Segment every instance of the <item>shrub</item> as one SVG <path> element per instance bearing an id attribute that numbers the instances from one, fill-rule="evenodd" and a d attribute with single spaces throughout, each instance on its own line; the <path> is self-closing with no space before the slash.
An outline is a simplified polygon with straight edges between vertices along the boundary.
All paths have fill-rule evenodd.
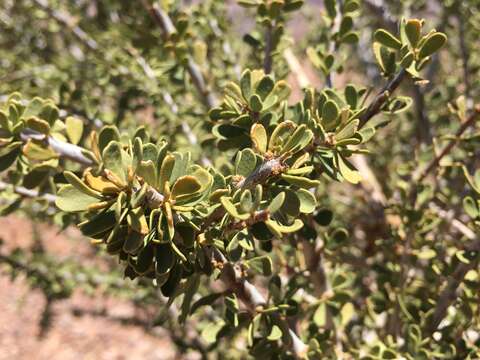
<path id="1" fill-rule="evenodd" d="M 2 66 L 9 72 L 1 91 L 21 90 L 5 97 L 0 112 L 0 169 L 2 173 L 2 215 L 21 210 L 62 227 L 75 226 L 105 253 L 118 259 L 124 275 L 155 295 L 158 288 L 165 300 L 156 323 L 170 330 L 193 328 L 202 338 L 177 340 L 178 347 L 229 358 L 245 358 L 245 351 L 262 358 L 474 358 L 479 355 L 478 325 L 480 182 L 478 166 L 478 133 L 473 132 L 480 110 L 471 100 L 479 93 L 468 78 L 478 59 L 473 54 L 475 23 L 462 24 L 460 58 L 448 46 L 445 69 L 463 61 L 463 73 L 437 73 L 441 63 L 437 54 L 448 38 L 423 19 L 403 19 L 397 22 L 387 13 L 376 19 L 365 15 L 358 0 L 324 1 L 321 23 L 313 23 L 316 34 L 307 34 L 306 59 L 324 80 L 321 87 L 308 86 L 287 32 L 287 21 L 302 10 L 303 0 L 238 0 L 256 20 L 255 28 L 240 41 L 225 17 L 229 5 L 213 0 L 183 7 L 172 2 L 133 4 L 116 1 L 55 6 L 44 0 L 7 2 L 4 11 L 9 14 L 2 37 L 6 44 L 21 33 L 21 41 L 8 52 Z M 40 259 L 52 269 L 45 274 L 30 270 L 10 254 L 1 257 L 13 269 L 25 269 L 52 298 L 69 296 L 71 289 L 94 280 L 64 282 L 53 262 Z M 439 2 L 446 19 L 479 18 L 479 6 L 463 4 L 459 9 Z M 386 28 L 359 31 L 369 20 L 382 22 Z M 377 79 L 364 76 L 373 61 L 378 65 Z M 355 84 L 343 84 L 340 76 L 364 79 Z M 409 95 L 399 95 L 400 84 L 410 84 Z M 362 5 L 373 10 L 385 10 L 367 1 Z M 87 15 L 77 21 L 70 11 Z M 291 84 L 299 84 L 303 91 L 292 91 Z M 458 78 L 465 85 L 459 97 Z M 364 49 L 371 36 L 372 51 Z M 372 88 L 384 81 L 380 91 Z"/>

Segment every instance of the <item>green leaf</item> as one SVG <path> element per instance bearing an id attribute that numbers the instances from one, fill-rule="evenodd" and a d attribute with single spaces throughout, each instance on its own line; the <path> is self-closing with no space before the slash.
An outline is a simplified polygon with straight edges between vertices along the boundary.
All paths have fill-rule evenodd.
<path id="1" fill-rule="evenodd" d="M 370 126 L 365 126 L 358 132 L 357 133 L 361 138 L 361 142 L 364 143 L 368 141 L 374 136 L 376 131 L 374 127 Z"/>
<path id="2" fill-rule="evenodd" d="M 297 231 L 303 227 L 303 222 L 299 219 L 295 219 L 295 221 L 290 225 L 283 225 L 273 220 L 267 220 L 265 223 L 269 229 L 270 230 L 276 234 L 288 233 L 292 233 Z"/>
<path id="3" fill-rule="evenodd" d="M 8 154 L 9 154 L 15 150 L 20 150 L 19 148 L 23 143 L 20 141 L 16 141 L 8 143 L 8 145 L 2 146 L 0 148 L 0 158 L 5 156 Z"/>
<path id="4" fill-rule="evenodd" d="M 0 172 L 2 172 L 10 167 L 17 159 L 17 158 L 20 154 L 20 148 L 18 147 L 11 151 L 7 154 L 2 156 L 0 156 Z"/>
<path id="5" fill-rule="evenodd" d="M 240 198 L 240 208 L 243 213 L 250 213 L 256 209 L 253 209 L 253 202 L 252 195 L 250 190 L 245 190 L 242 194 Z"/>
<path id="6" fill-rule="evenodd" d="M 357 170 L 353 169 L 353 166 L 348 163 L 347 161 L 342 158 L 342 156 L 337 156 L 338 167 L 340 172 L 344 179 L 353 184 L 355 184 L 359 183 L 362 179 L 361 175 L 360 174 Z"/>
<path id="7" fill-rule="evenodd" d="M 425 41 L 421 47 L 419 51 L 419 58 L 422 59 L 432 55 L 445 45 L 446 41 L 447 41 L 447 37 L 444 33 L 436 32 L 429 36 Z"/>
<path id="8" fill-rule="evenodd" d="M 299 217 L 300 213 L 300 201 L 296 193 L 297 190 L 290 189 L 286 189 L 285 192 L 285 200 L 283 203 L 281 210 L 282 215 L 286 215 L 288 217 L 294 218 Z"/>
<path id="9" fill-rule="evenodd" d="M 353 21 L 352 17 L 347 15 L 342 18 L 339 29 L 339 34 L 342 36 L 352 30 L 353 26 Z"/>
<path id="10" fill-rule="evenodd" d="M 109 211 L 103 212 L 98 214 L 92 218 L 78 225 L 80 230 L 81 230 L 82 234 L 88 237 L 93 237 L 100 234 L 104 233 L 114 227 L 116 223 L 115 211 Z"/>
<path id="11" fill-rule="evenodd" d="M 79 178 L 72 172 L 68 171 L 64 171 L 64 175 L 67 181 L 77 189 L 87 195 L 94 197 L 98 199 L 103 199 L 102 195 L 98 192 L 94 190 L 89 187 Z"/>
<path id="12" fill-rule="evenodd" d="M 282 148 L 280 154 L 289 153 L 293 154 L 301 150 L 310 143 L 314 136 L 311 130 L 307 129 L 306 125 L 302 124 L 295 129 L 294 133 L 290 136 L 285 144 Z"/>
<path id="13" fill-rule="evenodd" d="M 149 228 L 146 219 L 143 209 L 143 208 L 139 207 L 130 211 L 127 216 L 127 220 L 129 225 L 134 231 L 139 233 L 143 235 L 145 235 L 149 232 Z"/>
<path id="14" fill-rule="evenodd" d="M 177 180 L 173 186 L 171 193 L 172 198 L 175 199 L 178 197 L 181 201 L 182 196 L 183 197 L 189 196 L 195 193 L 201 189 L 201 185 L 194 176 L 187 175 L 179 178 Z"/>
<path id="15" fill-rule="evenodd" d="M 265 276 L 270 276 L 272 273 L 272 268 L 273 266 L 271 258 L 267 255 L 262 255 L 264 256 L 255 257 L 246 261 L 247 266 L 255 273 L 258 274 Z"/>
<path id="16" fill-rule="evenodd" d="M 263 125 L 259 124 L 260 123 L 255 123 L 251 128 L 250 132 L 250 136 L 252 140 L 254 147 L 259 154 L 263 154 L 266 153 L 268 140 L 266 131 Z"/>
<path id="17" fill-rule="evenodd" d="M 228 197 L 224 196 L 220 200 L 223 206 L 228 213 L 235 218 L 242 220 L 246 220 L 250 217 L 249 213 L 244 214 L 240 214 L 235 206 Z"/>
<path id="18" fill-rule="evenodd" d="M 377 43 L 378 42 L 387 47 L 398 50 L 402 47 L 402 45 L 401 41 L 394 36 L 394 35 L 383 29 L 378 29 L 374 34 L 374 39 Z"/>
<path id="19" fill-rule="evenodd" d="M 227 246 L 226 249 L 228 256 L 231 261 L 236 261 L 240 260 L 241 256 L 242 256 L 243 250 L 239 245 L 239 234 L 243 234 L 243 232 L 238 232 L 230 241 Z"/>
<path id="20" fill-rule="evenodd" d="M 151 159 L 147 161 L 140 161 L 140 162 L 137 167 L 136 172 L 139 177 L 143 178 L 144 181 L 148 184 L 152 186 L 156 186 L 156 171 L 155 166 Z"/>
<path id="21" fill-rule="evenodd" d="M 245 100 L 249 101 L 248 100 L 252 94 L 251 73 L 251 71 L 247 69 L 242 74 L 240 82 L 240 86 L 242 94 Z"/>
<path id="22" fill-rule="evenodd" d="M 281 178 L 291 184 L 299 187 L 309 189 L 318 186 L 321 182 L 317 180 L 313 180 L 305 177 L 294 176 L 285 174 L 281 174 Z"/>
<path id="23" fill-rule="evenodd" d="M 405 26 L 405 33 L 410 44 L 413 48 L 415 48 L 420 38 L 421 31 L 422 25 L 421 21 L 417 19 L 412 19 L 408 20 Z"/>
<path id="24" fill-rule="evenodd" d="M 169 243 L 157 244 L 155 249 L 156 265 L 156 269 L 155 269 L 158 274 L 162 274 L 166 273 L 171 270 L 175 263 L 175 254 Z"/>
<path id="25" fill-rule="evenodd" d="M 351 109 L 355 109 L 357 107 L 358 99 L 358 95 L 356 90 L 354 86 L 349 84 L 349 85 L 346 86 L 344 92 L 346 102 L 347 102 Z"/>
<path id="26" fill-rule="evenodd" d="M 212 344 L 216 342 L 217 338 L 217 336 L 225 325 L 225 323 L 223 320 L 219 320 L 216 322 L 211 322 L 202 330 L 201 335 L 207 344 Z"/>
<path id="27" fill-rule="evenodd" d="M 150 244 L 145 247 L 141 249 L 138 255 L 135 270 L 138 274 L 142 275 L 146 273 L 151 269 L 153 261 L 154 255 L 154 253 L 153 246 Z"/>
<path id="28" fill-rule="evenodd" d="M 358 43 L 359 39 L 359 35 L 358 32 L 350 32 L 342 36 L 342 37 L 340 41 L 347 44 L 354 44 Z"/>
<path id="29" fill-rule="evenodd" d="M 360 6 L 358 1 L 356 0 L 350 0 L 346 2 L 345 2 L 343 11 L 345 12 L 343 13 L 348 13 L 353 12 L 359 9 Z"/>
<path id="30" fill-rule="evenodd" d="M 317 308 L 314 314 L 313 319 L 314 323 L 319 327 L 323 327 L 326 325 L 327 313 L 326 315 L 327 310 L 326 305 L 323 301 Z"/>
<path id="31" fill-rule="evenodd" d="M 40 118 L 45 120 L 52 126 L 59 116 L 59 111 L 55 104 L 49 100 L 46 100 L 43 105 L 42 109 L 39 115 Z"/>
<path id="32" fill-rule="evenodd" d="M 61 187 L 57 194 L 57 197 L 55 202 L 57 207 L 62 210 L 68 212 L 76 212 L 83 211 L 87 210 L 89 206 L 94 204 L 99 201 L 97 198 L 90 196 L 80 191 L 73 186 L 69 184 Z"/>
<path id="33" fill-rule="evenodd" d="M 272 199 L 267 209 L 272 214 L 278 211 L 282 206 L 284 202 L 285 198 L 285 194 L 286 193 L 282 192 L 278 194 L 277 195 L 274 199 Z"/>
<path id="34" fill-rule="evenodd" d="M 259 240 L 266 241 L 273 239 L 273 235 L 268 228 L 265 223 L 261 222 L 258 223 L 256 223 L 251 227 L 251 231 L 254 237 Z"/>
<path id="35" fill-rule="evenodd" d="M 333 21 L 335 18 L 337 13 L 336 6 L 336 0 L 325 0 L 324 3 L 327 14 L 328 17 Z"/>
<path id="36" fill-rule="evenodd" d="M 303 189 L 299 189 L 295 191 L 295 193 L 298 198 L 300 202 L 300 212 L 307 214 L 308 214 L 312 213 L 315 209 L 317 205 L 317 203 L 315 197 L 310 191 Z"/>
<path id="37" fill-rule="evenodd" d="M 429 260 L 435 258 L 437 255 L 436 251 L 432 249 L 426 248 L 424 249 L 422 249 L 417 252 L 417 257 L 422 260 Z"/>
<path id="38" fill-rule="evenodd" d="M 26 122 L 26 126 L 31 129 L 40 133 L 47 135 L 50 133 L 50 126 L 48 122 L 44 120 L 40 119 L 36 117 L 29 117 Z"/>
<path id="39" fill-rule="evenodd" d="M 165 190 L 165 185 L 166 183 L 169 179 L 171 175 L 173 168 L 175 164 L 175 157 L 171 154 L 165 156 L 162 163 L 160 171 L 158 183 L 159 189 L 162 192 L 166 191 Z"/>
<path id="40" fill-rule="evenodd" d="M 83 132 L 83 121 L 80 119 L 72 117 L 67 117 L 65 121 L 66 131 L 68 138 L 72 144 L 77 144 L 80 142 Z"/>
<path id="41" fill-rule="evenodd" d="M 320 209 L 314 217 L 315 221 L 320 225 L 323 226 L 327 226 L 332 222 L 333 218 L 333 213 L 330 209 L 325 208 L 321 209 Z"/>
<path id="42" fill-rule="evenodd" d="M 40 161 L 44 161 L 52 159 L 58 158 L 58 154 L 52 149 L 48 146 L 45 146 L 38 142 L 30 139 L 23 147 L 23 153 L 30 159 Z"/>
<path id="43" fill-rule="evenodd" d="M 360 120 L 356 119 L 355 119 L 346 124 L 335 136 L 336 140 L 339 141 L 344 139 L 351 138 L 356 132 L 360 122 Z"/>
<path id="44" fill-rule="evenodd" d="M 196 294 L 200 284 L 200 274 L 194 274 L 188 278 L 185 289 L 185 291 L 180 314 L 179 321 L 182 325 L 184 323 L 188 315 L 189 315 L 192 302 L 194 295 Z"/>
<path id="45" fill-rule="evenodd" d="M 466 166 L 462 166 L 462 169 L 467 180 L 467 181 L 472 188 L 476 193 L 480 195 L 480 169 L 476 171 L 473 177 L 470 175 Z"/>
<path id="46" fill-rule="evenodd" d="M 178 179 L 181 176 L 187 174 L 187 170 L 190 166 L 190 164 L 191 156 L 189 152 L 185 153 L 184 153 L 175 152 L 171 154 L 175 157 L 175 161 L 169 180 L 170 184 L 173 184 L 177 178 Z"/>
<path id="47" fill-rule="evenodd" d="M 269 335 L 268 335 L 267 339 L 271 341 L 276 341 L 281 339 L 283 335 L 282 330 L 277 325 L 273 325 Z"/>
<path id="48" fill-rule="evenodd" d="M 169 273 L 169 275 L 168 280 L 162 285 L 161 290 L 163 295 L 167 297 L 171 297 L 175 294 L 179 284 L 181 280 L 183 271 L 181 266 L 179 264 L 175 265 Z"/>
<path id="49" fill-rule="evenodd" d="M 136 254 L 141 247 L 142 247 L 144 239 L 144 235 L 143 235 L 136 231 L 130 231 L 130 232 L 125 239 L 125 241 L 123 244 L 123 251 L 124 251 L 128 254 Z"/>
<path id="50" fill-rule="evenodd" d="M 120 141 L 120 134 L 117 128 L 117 127 L 111 125 L 109 126 L 104 126 L 101 130 L 98 137 L 98 143 L 100 152 L 103 152 L 107 145 L 112 141 Z"/>
<path id="51" fill-rule="evenodd" d="M 251 110 L 255 112 L 259 112 L 262 110 L 263 106 L 262 100 L 261 99 L 257 94 L 253 94 L 250 98 L 249 101 L 249 105 Z"/>
<path id="52" fill-rule="evenodd" d="M 386 68 L 387 68 L 385 63 L 384 62 L 384 58 L 382 55 L 382 49 L 384 49 L 384 47 L 379 43 L 373 43 L 373 50 L 375 58 L 381 69 L 383 73 L 386 73 L 387 72 Z"/>
<path id="53" fill-rule="evenodd" d="M 296 127 L 295 123 L 291 121 L 287 120 L 288 121 L 284 121 L 277 125 L 272 134 L 269 141 L 268 150 L 274 152 L 278 151 L 282 146 L 284 142 Z"/>
<path id="54" fill-rule="evenodd" d="M 463 206 L 466 212 L 470 217 L 474 219 L 480 216 L 480 211 L 474 199 L 468 196 L 463 199 Z"/>
<path id="55" fill-rule="evenodd" d="M 403 68 L 409 68 L 413 62 L 414 60 L 414 55 L 412 52 L 408 52 L 401 60 L 400 62 L 400 66 Z"/>
<path id="56" fill-rule="evenodd" d="M 0 129 L 4 130 L 9 132 L 10 130 L 10 126 L 8 118 L 8 116 L 4 111 L 0 110 Z"/>
<path id="57" fill-rule="evenodd" d="M 206 306 L 211 305 L 216 301 L 223 296 L 223 293 L 212 293 L 203 297 L 198 300 L 192 305 L 190 310 L 190 314 L 192 314 L 198 309 L 203 306 Z"/>
<path id="58" fill-rule="evenodd" d="M 257 160 L 255 153 L 251 149 L 247 148 L 237 153 L 236 161 L 235 166 L 235 173 L 242 176 L 246 177 L 252 173 L 255 169 Z"/>
<path id="59" fill-rule="evenodd" d="M 121 144 L 117 141 L 112 141 L 104 148 L 102 156 L 106 170 L 107 169 L 114 173 L 123 183 L 126 183 L 126 173 L 127 169 L 124 168 L 124 151 Z"/>
<path id="60" fill-rule="evenodd" d="M 49 171 L 45 170 L 39 170 L 35 169 L 26 174 L 23 179 L 23 186 L 24 186 L 28 189 L 33 189 L 37 187 L 37 186 L 41 186 L 50 176 L 50 175 Z"/>
<path id="61" fill-rule="evenodd" d="M 275 85 L 275 83 L 272 77 L 268 75 L 262 78 L 258 83 L 256 87 L 256 92 L 260 97 L 263 100 L 265 100 L 267 96 L 271 93 Z"/>
<path id="62" fill-rule="evenodd" d="M 334 126 L 335 123 L 338 117 L 340 111 L 339 108 L 336 103 L 332 100 L 327 100 L 329 101 L 326 101 L 322 109 L 322 121 L 325 125 L 325 129 L 329 129 Z"/>
<path id="63" fill-rule="evenodd" d="M 331 235 L 331 238 L 338 244 L 345 242 L 348 239 L 349 235 L 348 231 L 346 229 L 342 228 L 338 228 L 333 231 Z"/>
<path id="64" fill-rule="evenodd" d="M 304 0 L 290 0 L 289 2 L 285 3 L 283 10 L 286 12 L 289 12 L 297 10 L 301 8 L 304 3 Z"/>

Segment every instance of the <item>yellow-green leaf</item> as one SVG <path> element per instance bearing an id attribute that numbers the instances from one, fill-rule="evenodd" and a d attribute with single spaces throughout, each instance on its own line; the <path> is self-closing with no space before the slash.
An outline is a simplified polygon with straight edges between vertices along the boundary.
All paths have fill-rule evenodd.
<path id="1" fill-rule="evenodd" d="M 80 191 L 73 186 L 69 184 L 60 188 L 57 194 L 57 197 L 55 202 L 57 207 L 64 211 L 71 212 L 76 212 L 83 211 L 87 210 L 89 206 L 98 202 L 99 200 Z"/>
<path id="2" fill-rule="evenodd" d="M 65 122 L 67 135 L 71 143 L 76 144 L 78 144 L 82 136 L 83 132 L 83 127 L 84 125 L 82 120 L 70 116 L 66 118 Z"/>
<path id="3" fill-rule="evenodd" d="M 252 140 L 254 147 L 260 154 L 264 154 L 266 152 L 268 140 L 266 131 L 263 125 L 257 123 L 252 126 L 250 133 L 250 136 Z"/>

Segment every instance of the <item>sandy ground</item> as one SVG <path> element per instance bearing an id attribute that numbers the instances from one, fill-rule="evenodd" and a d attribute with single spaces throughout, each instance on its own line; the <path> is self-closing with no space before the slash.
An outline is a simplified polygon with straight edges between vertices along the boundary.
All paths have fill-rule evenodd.
<path id="1" fill-rule="evenodd" d="M 52 321 L 47 331 L 42 335 L 40 323 L 46 301 L 40 290 L 31 290 L 24 279 L 20 276 L 12 282 L 0 265 L 0 360 L 45 359 L 53 360 L 86 359 L 175 359 L 175 353 L 167 336 L 161 330 L 154 333 L 145 331 L 141 326 L 123 323 L 120 319 L 127 319 L 139 314 L 131 303 L 116 299 L 100 297 L 91 298 L 79 292 L 67 300 L 57 301 L 52 306 Z M 61 237 L 54 229 L 41 225 L 40 227 L 47 251 L 54 252 L 59 258 L 74 255 L 87 261 L 92 261 L 91 249 L 86 240 L 82 239 L 76 231 L 68 230 Z M 5 242 L 2 249 L 31 246 L 32 238 L 31 225 L 28 220 L 12 216 L 0 219 L 0 236 Z M 108 308 L 107 316 L 97 316 Z"/>

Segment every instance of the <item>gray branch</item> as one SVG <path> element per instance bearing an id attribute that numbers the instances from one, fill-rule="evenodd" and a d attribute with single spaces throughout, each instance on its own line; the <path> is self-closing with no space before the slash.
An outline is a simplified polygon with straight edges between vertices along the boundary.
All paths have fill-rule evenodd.
<path id="1" fill-rule="evenodd" d="M 2 181 L 0 181 L 0 191 L 2 191 L 6 190 L 11 186 L 12 186 L 13 193 L 14 192 L 19 195 L 30 198 L 40 198 L 50 203 L 55 203 L 56 197 L 55 195 L 47 193 L 40 193 L 37 191 L 29 189 L 26 188 L 21 186 L 17 186 L 10 185 Z"/>
<path id="2" fill-rule="evenodd" d="M 201 97 L 205 106 L 209 109 L 215 107 L 217 103 L 217 100 L 208 87 L 199 66 L 195 63 L 191 57 L 189 57 L 187 63 L 186 68 L 192 79 L 193 83 Z M 150 12 L 154 20 L 158 24 L 166 38 L 172 35 L 176 31 L 175 27 L 167 13 L 163 11 L 157 3 L 150 6 L 148 3 L 144 1 L 144 5 Z"/>
<path id="3" fill-rule="evenodd" d="M 72 33 L 83 43 L 91 50 L 98 50 L 98 43 L 85 32 L 85 31 L 75 24 L 75 20 L 70 14 L 51 8 L 47 0 L 34 0 L 34 3 L 47 12 L 56 20 L 60 23 L 67 27 L 71 29 Z"/>
<path id="4" fill-rule="evenodd" d="M 211 256 L 214 261 L 221 266 L 222 270 L 219 278 L 225 285 L 230 290 L 235 293 L 249 311 L 253 314 L 261 307 L 267 304 L 267 301 L 254 285 L 249 282 L 242 276 L 241 271 L 236 265 L 228 261 L 222 253 L 216 247 L 207 248 L 212 252 Z M 309 347 L 303 342 L 291 328 L 288 328 L 291 341 L 291 349 L 297 358 L 305 358 Z"/>
<path id="5" fill-rule="evenodd" d="M 469 127 L 474 125 L 477 119 L 480 114 L 480 105 L 477 105 L 473 111 L 470 115 L 462 124 L 455 134 L 454 137 L 445 147 L 427 166 L 420 174 L 417 179 L 417 183 L 421 183 L 431 172 L 439 166 L 440 162 L 445 156 L 451 152 L 451 151 L 457 144 L 463 134 Z"/>
<path id="6" fill-rule="evenodd" d="M 393 78 L 390 82 L 386 84 L 384 88 L 380 91 L 369 105 L 366 110 L 359 118 L 360 121 L 359 128 L 361 128 L 372 118 L 380 112 L 382 107 L 387 101 L 390 95 L 396 90 L 407 74 L 406 70 L 402 68 Z"/>
<path id="7" fill-rule="evenodd" d="M 265 31 L 265 41 L 264 58 L 263 67 L 265 74 L 267 74 L 271 73 L 272 69 L 272 53 L 273 49 L 272 38 L 272 25 L 267 25 Z"/>
<path id="8" fill-rule="evenodd" d="M 280 159 L 274 158 L 275 159 L 268 160 L 264 162 L 255 169 L 249 176 L 237 183 L 236 187 L 239 188 L 249 189 L 254 187 L 258 184 L 263 183 L 273 176 L 277 175 L 282 172 L 285 168 Z"/>
<path id="9" fill-rule="evenodd" d="M 86 156 L 85 153 L 86 150 L 76 145 L 60 141 L 50 136 L 46 136 L 42 134 L 30 129 L 26 129 L 21 133 L 21 137 L 23 141 L 27 141 L 30 139 L 45 141 L 60 157 L 65 158 L 86 166 L 90 166 L 94 164 L 93 160 Z"/>

